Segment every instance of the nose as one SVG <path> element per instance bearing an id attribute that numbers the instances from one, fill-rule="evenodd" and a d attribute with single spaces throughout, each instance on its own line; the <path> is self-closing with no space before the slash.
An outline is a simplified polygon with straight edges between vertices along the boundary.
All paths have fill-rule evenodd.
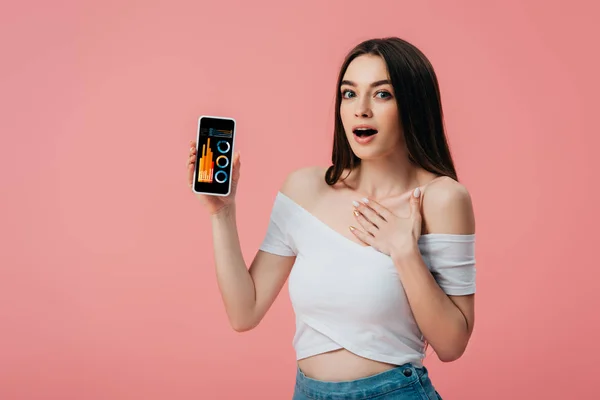
<path id="1" fill-rule="evenodd" d="M 372 111 L 368 103 L 368 99 L 364 99 L 356 102 L 355 116 L 358 117 L 368 118 L 372 117 Z"/>

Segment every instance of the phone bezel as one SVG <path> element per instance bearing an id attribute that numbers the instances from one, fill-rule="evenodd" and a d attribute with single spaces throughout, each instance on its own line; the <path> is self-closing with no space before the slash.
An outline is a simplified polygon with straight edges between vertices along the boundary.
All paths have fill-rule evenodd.
<path id="1" fill-rule="evenodd" d="M 230 117 L 215 116 L 209 115 L 201 115 L 198 119 L 197 131 L 196 138 L 196 159 L 194 163 L 194 172 L 192 184 L 192 189 L 194 193 L 199 194 L 216 196 L 225 197 L 229 196 L 231 192 L 233 169 L 233 156 L 235 153 L 235 145 L 237 133 L 237 122 L 234 118 Z M 203 118 L 208 118 L 232 121 L 234 125 L 233 130 L 233 134 L 231 147 L 232 147 L 231 151 L 232 157 L 231 164 L 230 177 L 227 191 L 225 194 L 208 192 L 200 192 L 196 191 L 195 187 L 195 183 L 197 179 L 197 174 L 198 170 L 197 166 L 200 138 L 200 131 L 201 123 Z"/>

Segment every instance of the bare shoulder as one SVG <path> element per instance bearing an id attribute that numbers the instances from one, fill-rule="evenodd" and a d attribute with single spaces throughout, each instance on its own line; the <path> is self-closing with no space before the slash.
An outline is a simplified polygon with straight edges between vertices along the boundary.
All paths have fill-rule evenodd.
<path id="1" fill-rule="evenodd" d="M 471 196 L 468 190 L 464 185 L 449 177 L 441 177 L 427 185 L 423 193 L 422 204 L 422 212 L 426 233 L 470 234 L 475 233 L 475 222 L 473 206 Z"/>
<path id="2" fill-rule="evenodd" d="M 324 179 L 327 168 L 320 166 L 309 166 L 292 171 L 287 177 L 281 187 L 280 191 L 293 200 L 300 204 L 305 204 L 317 195 L 318 195 L 327 187 Z"/>

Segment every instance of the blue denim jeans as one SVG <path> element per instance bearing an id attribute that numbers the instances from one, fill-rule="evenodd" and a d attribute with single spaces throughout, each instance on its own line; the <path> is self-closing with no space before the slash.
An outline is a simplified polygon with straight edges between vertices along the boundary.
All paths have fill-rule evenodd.
<path id="1" fill-rule="evenodd" d="M 438 400 L 442 399 L 432 384 L 428 376 L 428 372 L 425 367 L 417 368 L 409 363 L 375 375 L 351 381 L 335 382 L 329 382 L 317 380 L 307 377 L 298 367 L 293 400 L 364 400 L 368 399 L 381 400 Z"/>

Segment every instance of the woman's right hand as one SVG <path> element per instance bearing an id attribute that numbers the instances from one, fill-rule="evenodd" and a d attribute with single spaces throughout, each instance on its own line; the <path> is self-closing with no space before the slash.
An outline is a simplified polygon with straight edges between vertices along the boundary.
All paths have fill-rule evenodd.
<path id="1" fill-rule="evenodd" d="M 233 158 L 231 190 L 230 194 L 227 196 L 218 196 L 199 194 L 196 195 L 207 209 L 211 215 L 215 215 L 228 209 L 234 205 L 237 186 L 240 174 L 240 153 L 236 152 Z M 190 146 L 189 155 L 187 163 L 188 181 L 188 185 L 192 188 L 193 184 L 196 155 L 196 141 L 190 141 Z"/>

